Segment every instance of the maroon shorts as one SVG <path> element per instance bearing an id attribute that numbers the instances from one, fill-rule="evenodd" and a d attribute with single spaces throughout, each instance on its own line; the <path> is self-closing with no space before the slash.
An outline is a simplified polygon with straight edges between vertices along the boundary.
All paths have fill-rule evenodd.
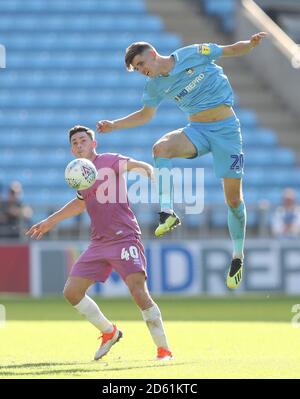
<path id="1" fill-rule="evenodd" d="M 123 280 L 130 274 L 143 271 L 147 279 L 146 266 L 146 259 L 143 245 L 140 239 L 136 237 L 131 237 L 126 240 L 105 244 L 94 241 L 93 240 L 85 252 L 83 252 L 71 269 L 70 276 L 80 277 L 96 281 L 105 282 L 113 270 L 114 270 L 120 275 Z"/>

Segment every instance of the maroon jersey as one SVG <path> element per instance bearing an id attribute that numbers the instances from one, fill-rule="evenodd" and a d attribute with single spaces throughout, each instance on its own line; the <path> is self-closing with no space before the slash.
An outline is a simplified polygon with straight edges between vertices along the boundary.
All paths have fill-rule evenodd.
<path id="1" fill-rule="evenodd" d="M 110 153 L 98 154 L 93 162 L 98 172 L 98 176 L 96 182 L 89 188 L 85 190 L 81 190 L 77 192 L 78 199 L 85 201 L 87 211 L 91 220 L 91 241 L 95 240 L 103 242 L 109 242 L 118 240 L 122 240 L 131 236 L 139 236 L 141 231 L 135 216 L 129 205 L 127 194 L 126 180 L 124 174 L 119 172 L 120 166 L 130 158 L 118 154 Z"/>

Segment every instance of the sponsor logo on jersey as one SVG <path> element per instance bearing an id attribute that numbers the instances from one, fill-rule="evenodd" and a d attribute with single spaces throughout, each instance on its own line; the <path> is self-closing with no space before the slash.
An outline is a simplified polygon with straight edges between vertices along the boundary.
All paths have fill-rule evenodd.
<path id="1" fill-rule="evenodd" d="M 194 79 L 178 94 L 173 98 L 177 101 L 180 101 L 184 96 L 188 94 L 196 87 L 198 83 L 202 81 L 205 75 L 202 73 L 201 73 Z"/>

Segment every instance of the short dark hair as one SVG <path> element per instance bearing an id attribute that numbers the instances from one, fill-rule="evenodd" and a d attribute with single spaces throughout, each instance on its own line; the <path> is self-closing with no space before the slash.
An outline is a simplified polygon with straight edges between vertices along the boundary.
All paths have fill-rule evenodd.
<path id="1" fill-rule="evenodd" d="M 135 56 L 138 55 L 142 54 L 145 50 L 155 50 L 153 46 L 150 43 L 146 42 L 134 42 L 128 47 L 127 48 L 125 54 L 125 61 L 126 67 L 128 71 L 132 72 L 134 69 L 132 65 L 132 62 Z"/>
<path id="2" fill-rule="evenodd" d="M 80 125 L 76 125 L 70 129 L 69 132 L 69 140 L 71 144 L 71 139 L 73 135 L 77 133 L 82 132 L 86 133 L 91 139 L 91 140 L 95 140 L 95 132 L 91 129 L 85 126 Z"/>

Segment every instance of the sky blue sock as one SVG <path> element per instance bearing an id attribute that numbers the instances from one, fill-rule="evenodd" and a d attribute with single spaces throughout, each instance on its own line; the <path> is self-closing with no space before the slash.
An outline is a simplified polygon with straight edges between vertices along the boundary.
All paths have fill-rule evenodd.
<path id="1" fill-rule="evenodd" d="M 172 159 L 168 158 L 164 158 L 156 157 L 154 160 L 154 164 L 157 169 L 156 176 L 157 174 L 158 180 L 159 200 L 160 202 L 161 210 L 173 210 L 173 179 L 171 174 L 172 170 Z"/>
<path id="2" fill-rule="evenodd" d="M 242 201 L 237 208 L 233 208 L 228 206 L 228 225 L 229 231 L 233 244 L 233 257 L 243 258 L 243 253 L 245 237 L 246 225 L 246 210 L 244 202 Z"/>

